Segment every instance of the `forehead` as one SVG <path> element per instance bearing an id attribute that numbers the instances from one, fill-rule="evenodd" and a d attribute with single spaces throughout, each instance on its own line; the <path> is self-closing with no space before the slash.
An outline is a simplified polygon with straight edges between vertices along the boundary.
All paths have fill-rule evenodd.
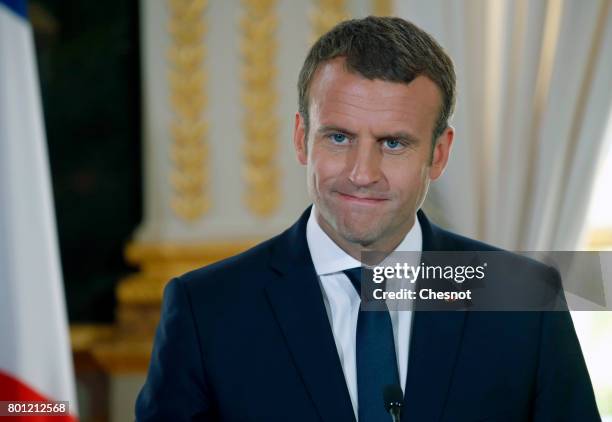
<path id="1" fill-rule="evenodd" d="M 418 76 L 409 84 L 385 81 L 378 79 L 370 80 L 358 74 L 346 71 L 343 58 L 338 58 L 322 64 L 317 70 L 313 78 L 310 89 L 310 117 L 321 125 L 340 124 L 356 127 L 368 127 L 373 130 L 410 129 L 417 136 L 421 135 L 425 137 L 431 136 L 441 105 L 441 94 L 436 84 L 425 76 Z"/>

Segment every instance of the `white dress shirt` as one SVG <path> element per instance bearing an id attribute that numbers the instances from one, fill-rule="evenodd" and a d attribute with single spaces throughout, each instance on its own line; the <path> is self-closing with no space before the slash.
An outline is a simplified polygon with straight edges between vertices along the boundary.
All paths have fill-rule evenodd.
<path id="1" fill-rule="evenodd" d="M 332 329 L 335 342 L 356 418 L 358 414 L 358 403 L 356 361 L 356 335 L 357 321 L 360 303 L 360 297 L 343 270 L 362 266 L 361 262 L 352 257 L 339 247 L 321 228 L 315 217 L 315 206 L 313 205 L 307 224 L 306 237 L 312 260 L 322 288 L 324 302 Z M 401 388 L 405 391 L 412 313 L 411 311 L 390 310 Z M 394 251 L 422 251 L 422 232 L 417 217 L 415 223 L 398 246 Z"/>

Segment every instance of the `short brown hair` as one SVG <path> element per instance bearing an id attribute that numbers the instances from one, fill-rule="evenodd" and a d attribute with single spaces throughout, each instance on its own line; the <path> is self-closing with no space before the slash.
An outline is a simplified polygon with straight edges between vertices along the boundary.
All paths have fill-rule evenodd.
<path id="1" fill-rule="evenodd" d="M 378 17 L 370 16 L 365 18 L 343 21 L 319 38 L 311 48 L 300 71 L 298 83 L 299 111 L 304 119 L 307 132 L 309 124 L 309 88 L 314 74 L 321 63 L 339 57 L 344 57 L 347 70 L 358 74 L 368 79 L 379 79 L 391 82 L 409 83 L 421 74 L 431 79 L 439 88 L 442 95 L 441 109 L 433 130 L 433 142 L 437 139 L 448 126 L 448 120 L 453 112 L 455 100 L 455 89 L 456 77 L 452 61 L 439 44 L 427 33 L 413 24 L 403 19 L 395 17 Z"/>

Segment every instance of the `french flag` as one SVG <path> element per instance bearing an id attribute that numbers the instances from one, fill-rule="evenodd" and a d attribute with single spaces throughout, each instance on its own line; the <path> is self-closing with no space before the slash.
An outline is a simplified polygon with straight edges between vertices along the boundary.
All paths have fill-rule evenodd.
<path id="1" fill-rule="evenodd" d="M 45 136 L 34 50 L 32 29 L 28 20 L 26 3 L 22 0 L 0 0 L 0 402 L 15 401 L 69 401 L 70 416 L 39 416 L 9 417 L 8 420 L 38 421 L 77 421 L 77 406 L 67 318 L 59 257 Z"/>

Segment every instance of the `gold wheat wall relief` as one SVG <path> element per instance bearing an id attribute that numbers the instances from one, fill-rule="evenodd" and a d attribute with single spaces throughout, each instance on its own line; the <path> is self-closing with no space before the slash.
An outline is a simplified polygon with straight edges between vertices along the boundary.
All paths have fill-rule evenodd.
<path id="1" fill-rule="evenodd" d="M 242 0 L 243 12 L 241 21 L 242 87 L 242 98 L 244 109 L 243 129 L 244 137 L 243 149 L 244 159 L 243 175 L 246 187 L 244 198 L 248 210 L 259 217 L 266 217 L 271 215 L 278 209 L 280 202 L 281 177 L 278 162 L 278 130 L 277 103 L 278 97 L 275 85 L 277 74 L 276 60 L 277 52 L 276 30 L 278 18 L 275 10 L 276 0 Z"/>
<path id="2" fill-rule="evenodd" d="M 207 6 L 207 0 L 168 0 L 169 18 L 168 29 L 171 41 L 168 53 L 170 100 L 173 116 L 170 129 L 172 140 L 170 151 L 172 164 L 170 180 L 173 191 L 171 202 L 171 207 L 177 216 L 184 221 L 192 222 L 200 218 L 210 207 L 208 171 L 206 165 L 209 159 L 208 144 L 206 140 L 208 131 L 207 123 L 203 115 L 207 103 L 206 89 L 206 74 L 203 67 L 206 53 L 204 39 L 206 29 L 203 18 L 204 12 Z"/>

